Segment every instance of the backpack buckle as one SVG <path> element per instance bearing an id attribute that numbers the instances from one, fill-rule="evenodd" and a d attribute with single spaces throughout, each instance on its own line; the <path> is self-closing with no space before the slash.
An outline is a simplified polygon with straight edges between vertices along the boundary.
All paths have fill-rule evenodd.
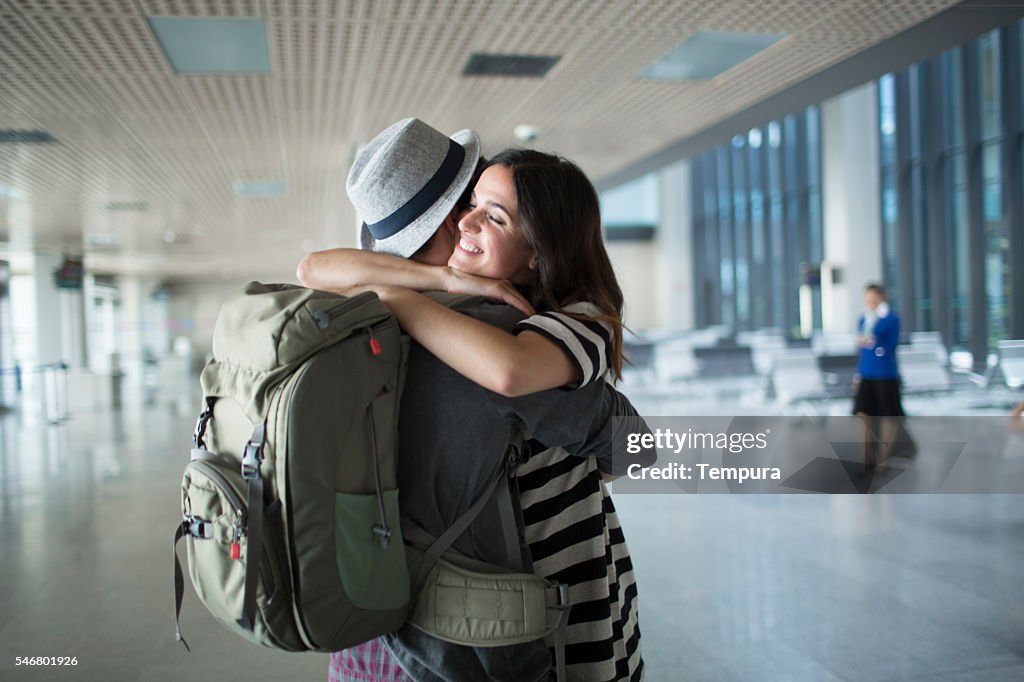
<path id="1" fill-rule="evenodd" d="M 259 477 L 259 470 L 262 460 L 262 443 L 257 443 L 250 441 L 246 444 L 241 461 L 241 474 L 243 479 L 248 480 L 252 480 Z"/>
<path id="2" fill-rule="evenodd" d="M 182 526 L 185 532 L 194 538 L 199 539 L 212 539 L 214 536 L 214 529 L 212 523 L 205 521 L 200 518 L 189 515 L 183 517 Z"/>
<path id="3" fill-rule="evenodd" d="M 570 608 L 568 584 L 561 583 L 556 586 L 557 588 L 558 603 L 552 607 L 558 610 L 565 610 Z"/>
<path id="4" fill-rule="evenodd" d="M 212 397 L 206 397 L 205 406 L 198 418 L 194 429 L 193 442 L 196 448 L 205 447 L 204 436 L 207 425 L 213 415 L 213 406 L 216 399 Z"/>
<path id="5" fill-rule="evenodd" d="M 386 549 L 390 542 L 391 534 L 391 530 L 388 528 L 378 524 L 373 526 L 372 531 L 379 539 L 382 548 Z"/>
<path id="6" fill-rule="evenodd" d="M 241 459 L 241 474 L 243 479 L 249 481 L 259 478 L 259 470 L 263 457 L 263 449 L 265 437 L 265 422 L 262 422 L 257 425 L 244 448 Z"/>

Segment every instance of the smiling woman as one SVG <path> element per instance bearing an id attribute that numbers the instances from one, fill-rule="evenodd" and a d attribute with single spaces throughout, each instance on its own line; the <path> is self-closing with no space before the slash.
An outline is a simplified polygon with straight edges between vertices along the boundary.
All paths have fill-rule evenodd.
<path id="1" fill-rule="evenodd" d="M 459 221 L 460 239 L 448 263 L 450 267 L 486 277 L 507 279 L 514 284 L 527 284 L 533 281 L 537 263 L 536 252 L 528 245 L 521 226 L 512 171 L 507 167 L 493 164 L 485 170 L 474 189 L 468 211 Z"/>

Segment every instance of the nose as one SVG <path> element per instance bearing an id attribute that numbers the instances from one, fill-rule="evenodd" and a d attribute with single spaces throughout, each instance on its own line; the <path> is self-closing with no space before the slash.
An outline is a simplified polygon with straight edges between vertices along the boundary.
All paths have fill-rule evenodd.
<path id="1" fill-rule="evenodd" d="M 479 219 L 482 214 L 481 207 L 477 207 L 470 210 L 463 215 L 462 216 L 458 223 L 459 231 L 466 233 L 476 233 L 480 232 Z"/>

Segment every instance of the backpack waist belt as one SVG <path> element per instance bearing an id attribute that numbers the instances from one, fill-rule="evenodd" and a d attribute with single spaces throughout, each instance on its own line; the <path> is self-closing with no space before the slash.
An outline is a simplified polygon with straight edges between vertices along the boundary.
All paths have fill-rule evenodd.
<path id="1" fill-rule="evenodd" d="M 565 680 L 564 648 L 570 605 L 567 585 L 552 582 L 533 574 L 509 572 L 495 573 L 493 565 L 462 556 L 449 549 L 443 558 L 433 559 L 416 545 L 431 536 L 404 518 L 401 530 L 408 543 L 406 550 L 414 584 L 420 586 L 406 622 L 438 639 L 460 645 L 480 647 L 498 647 L 529 642 L 548 636 L 554 648 L 557 680 Z"/>

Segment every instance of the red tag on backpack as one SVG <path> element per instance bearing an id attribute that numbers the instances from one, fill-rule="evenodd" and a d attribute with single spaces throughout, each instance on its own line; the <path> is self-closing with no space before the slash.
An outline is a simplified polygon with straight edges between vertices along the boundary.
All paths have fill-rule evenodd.
<path id="1" fill-rule="evenodd" d="M 370 343 L 371 353 L 375 356 L 381 354 L 381 347 L 379 341 L 374 337 L 370 337 Z"/>
<path id="2" fill-rule="evenodd" d="M 236 542 L 232 542 L 230 549 L 230 556 L 232 560 L 240 560 L 240 544 Z"/>

